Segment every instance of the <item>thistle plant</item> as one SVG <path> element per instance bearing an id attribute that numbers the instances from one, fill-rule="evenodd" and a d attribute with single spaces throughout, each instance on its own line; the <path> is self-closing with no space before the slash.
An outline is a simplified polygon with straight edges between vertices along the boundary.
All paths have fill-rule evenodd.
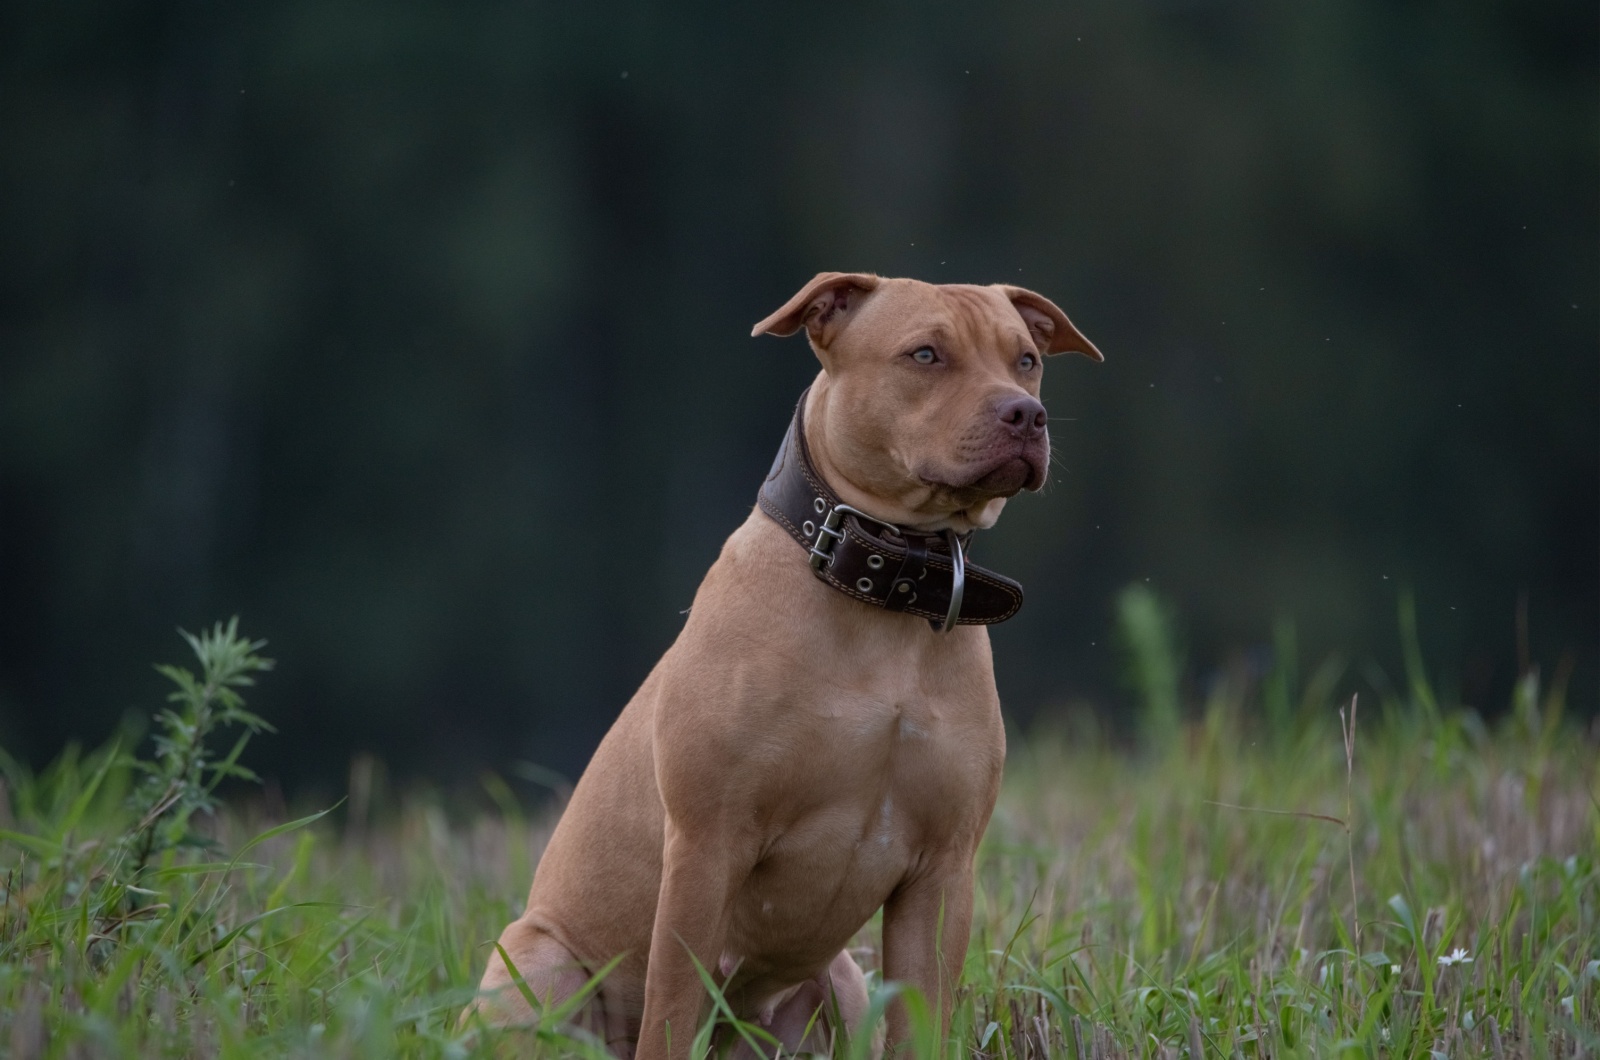
<path id="1" fill-rule="evenodd" d="M 160 954 L 159 965 L 175 969 L 203 965 L 228 935 L 218 930 L 216 901 L 199 897 L 227 883 L 238 860 L 208 864 L 192 855 L 219 845 L 197 827 L 200 818 L 221 809 L 216 790 L 226 778 L 257 779 L 238 761 L 251 736 L 272 726 L 246 709 L 240 692 L 273 663 L 258 654 L 264 643 L 240 637 L 236 618 L 196 636 L 180 631 L 199 662 L 195 671 L 179 666 L 156 667 L 174 685 L 167 707 L 156 714 L 150 755 L 129 754 L 121 738 L 87 755 L 70 745 L 57 761 L 37 776 L 0 750 L 0 872 L 0 977 L 39 960 L 69 970 L 72 989 L 94 991 L 100 976 Z M 210 746 L 220 730 L 238 730 L 226 754 Z M 300 825 L 292 822 L 261 834 L 238 851 Z"/>
<path id="2" fill-rule="evenodd" d="M 132 796 L 138 822 L 121 840 L 130 859 L 120 877 L 128 884 L 137 884 L 153 858 L 178 847 L 210 847 L 211 842 L 190 828 L 196 813 L 210 813 L 216 808 L 215 789 L 227 777 L 258 781 L 258 777 L 238 760 L 252 735 L 274 729 L 264 719 L 247 710 L 238 689 L 254 685 L 252 674 L 270 670 L 274 662 L 256 654 L 266 643 L 239 637 L 237 616 L 197 636 L 179 630 L 199 661 L 200 675 L 180 666 L 159 665 L 155 668 L 178 687 L 167 698 L 174 705 L 158 713 L 154 760 L 135 759 L 131 764 L 145 775 Z M 216 730 L 234 725 L 242 729 L 228 753 L 217 759 L 206 741 Z"/>

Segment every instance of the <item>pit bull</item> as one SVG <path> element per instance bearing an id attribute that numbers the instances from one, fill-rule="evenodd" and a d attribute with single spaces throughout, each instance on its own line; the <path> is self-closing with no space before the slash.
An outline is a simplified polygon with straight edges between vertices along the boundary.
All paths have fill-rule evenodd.
<path id="1" fill-rule="evenodd" d="M 699 587 L 682 631 L 620 715 L 580 779 L 537 867 L 525 911 L 498 940 L 528 990 L 546 1009 L 576 995 L 597 972 L 616 961 L 572 1018 L 621 1057 L 684 1058 L 710 1009 L 703 973 L 718 983 L 733 1011 L 791 1051 L 828 1051 L 839 1031 L 858 1033 L 869 999 L 863 972 L 845 945 L 882 908 L 881 975 L 919 989 L 946 1029 L 972 923 L 975 852 L 996 800 L 1006 747 L 986 625 L 1010 616 L 1022 602 L 1019 585 L 965 560 L 972 532 L 993 526 L 1010 497 L 1045 484 L 1050 454 L 1047 414 L 1039 399 L 1044 356 L 1070 351 L 1104 359 L 1055 304 L 1031 290 L 822 272 L 751 333 L 807 336 L 822 368 L 802 400 L 754 511 L 730 536 Z M 497 949 L 488 964 L 476 1010 L 491 1023 L 537 1019 Z M 898 1002 L 888 1009 L 886 1044 L 891 1051 L 908 1037 L 908 1014 Z"/>

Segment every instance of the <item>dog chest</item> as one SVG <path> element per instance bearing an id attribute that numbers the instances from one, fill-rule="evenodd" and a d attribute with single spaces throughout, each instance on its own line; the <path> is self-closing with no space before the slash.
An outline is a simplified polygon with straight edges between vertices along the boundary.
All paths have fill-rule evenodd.
<path id="1" fill-rule="evenodd" d="M 922 863 L 939 852 L 974 844 L 985 820 L 1003 751 L 997 713 L 989 723 L 943 704 L 915 703 L 866 696 L 841 698 L 805 718 L 791 717 L 787 761 L 766 774 L 772 785 L 753 806 L 764 841 L 761 856 L 733 902 L 730 949 L 747 961 L 799 969 L 831 958 Z"/>

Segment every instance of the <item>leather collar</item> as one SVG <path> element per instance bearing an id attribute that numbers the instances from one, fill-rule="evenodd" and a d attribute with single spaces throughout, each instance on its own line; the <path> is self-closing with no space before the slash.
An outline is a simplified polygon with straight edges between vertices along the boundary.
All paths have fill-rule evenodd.
<path id="1" fill-rule="evenodd" d="M 964 561 L 969 534 L 933 534 L 901 528 L 844 504 L 815 470 L 804 435 L 803 416 L 808 391 L 802 395 L 777 456 L 759 494 L 758 507 L 781 526 L 807 551 L 815 574 L 833 588 L 866 604 L 926 618 L 936 631 L 944 630 L 956 596 L 957 624 L 992 624 L 1011 618 L 1023 604 L 1022 586 L 1014 580 Z"/>

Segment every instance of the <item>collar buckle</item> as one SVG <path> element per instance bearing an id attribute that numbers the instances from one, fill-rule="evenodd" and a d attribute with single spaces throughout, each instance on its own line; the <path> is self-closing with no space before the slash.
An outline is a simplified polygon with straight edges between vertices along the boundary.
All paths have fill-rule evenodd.
<path id="1" fill-rule="evenodd" d="M 814 571 L 820 571 L 825 564 L 831 564 L 833 548 L 836 542 L 844 538 L 845 532 L 840 527 L 845 514 L 853 515 L 859 520 L 876 524 L 903 538 L 905 533 L 896 525 L 874 517 L 852 506 L 841 502 L 829 508 L 823 522 L 816 527 L 816 538 L 809 551 L 810 565 Z M 824 497 L 817 497 L 813 504 L 819 511 L 827 505 Z"/>

